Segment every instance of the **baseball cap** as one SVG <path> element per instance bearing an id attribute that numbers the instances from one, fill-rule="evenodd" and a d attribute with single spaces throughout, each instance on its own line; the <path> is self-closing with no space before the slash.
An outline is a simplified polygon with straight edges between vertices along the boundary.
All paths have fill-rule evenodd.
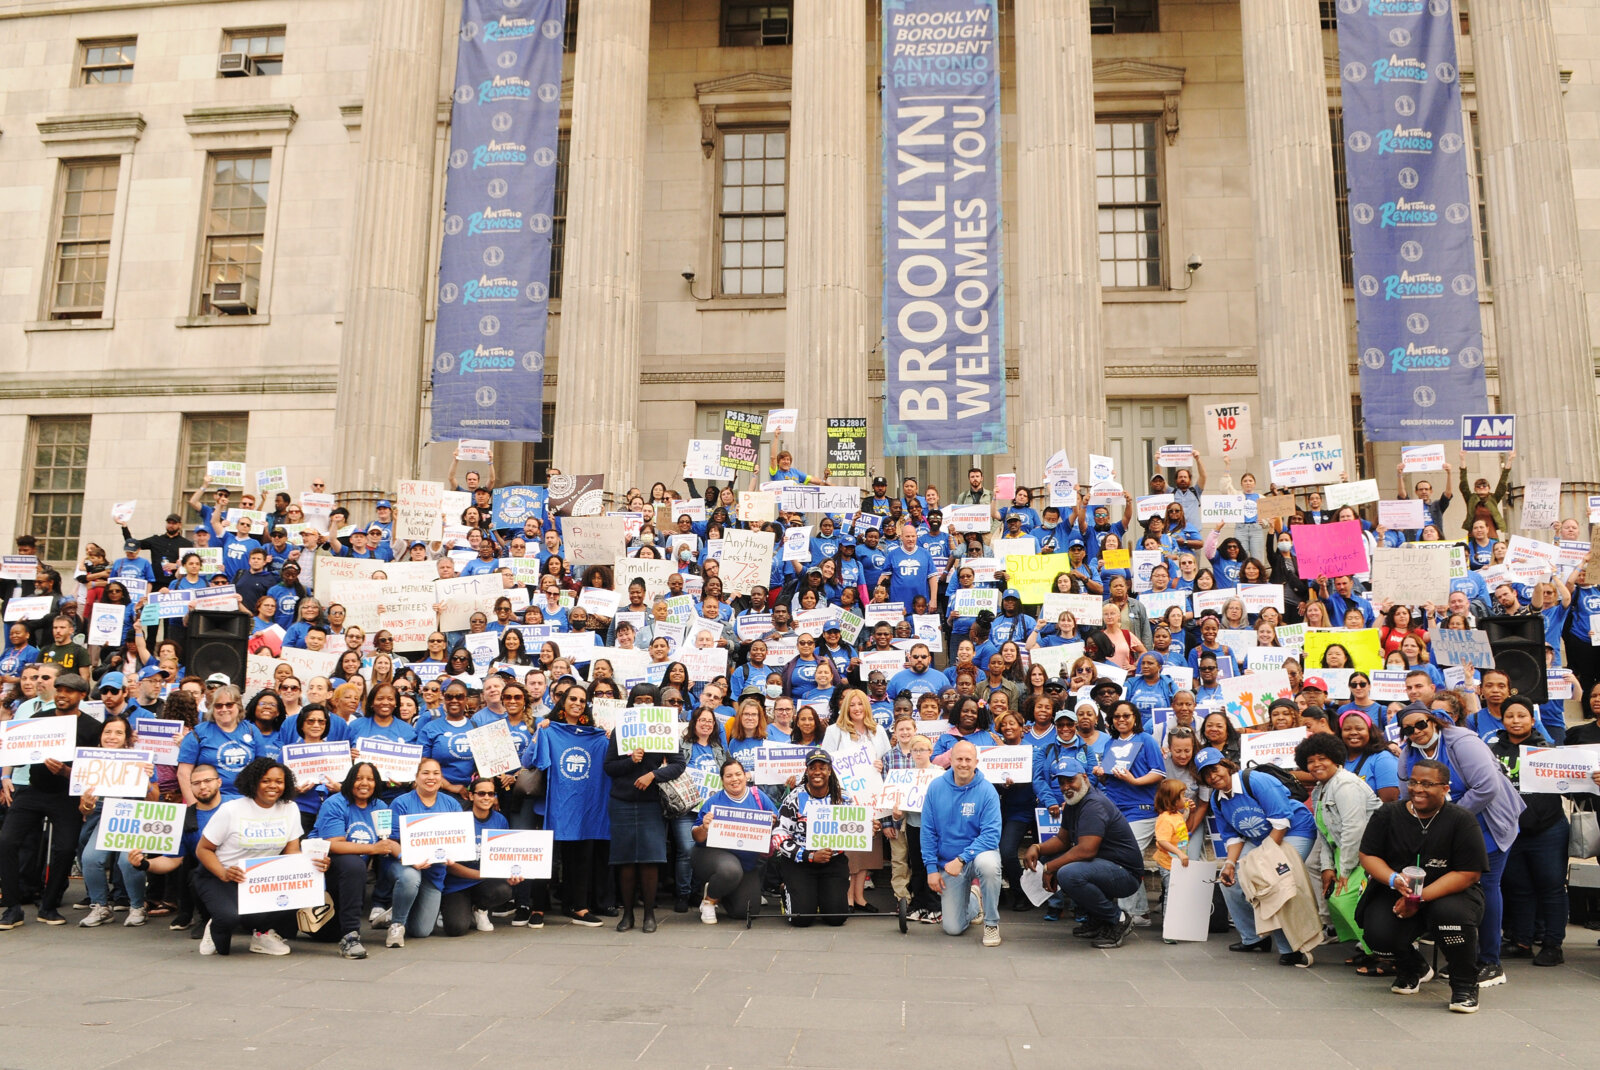
<path id="1" fill-rule="evenodd" d="M 1304 679 L 1302 686 L 1302 690 L 1307 689 L 1312 689 L 1327 693 L 1329 689 L 1328 685 L 1322 677 L 1318 676 L 1312 676 Z"/>
<path id="2" fill-rule="evenodd" d="M 887 486 L 887 482 L 886 478 L 882 476 L 878 476 L 872 480 L 872 484 L 874 487 L 883 486 Z"/>
<path id="3" fill-rule="evenodd" d="M 390 500 L 386 499 L 381 499 L 376 504 L 376 508 L 392 508 L 392 504 Z"/>
<path id="4" fill-rule="evenodd" d="M 124 542 L 124 550 L 128 552 L 135 552 L 141 549 L 140 544 L 135 540 L 129 539 Z"/>
<path id="5" fill-rule="evenodd" d="M 169 522 L 176 522 L 181 523 L 182 519 L 180 515 L 176 513 L 167 514 L 166 521 Z"/>
<path id="6" fill-rule="evenodd" d="M 1058 678 L 1053 677 L 1048 679 L 1043 686 L 1043 690 L 1047 692 L 1061 692 L 1066 690 L 1066 683 Z"/>
<path id="7" fill-rule="evenodd" d="M 98 692 L 103 692 L 109 690 L 120 690 L 124 688 L 126 683 L 124 674 L 120 672 L 110 672 L 101 677 L 98 687 Z"/>
<path id="8" fill-rule="evenodd" d="M 842 626 L 841 622 L 835 619 L 831 619 L 825 624 L 823 629 L 824 633 L 831 632 L 838 632 L 842 631 Z"/>
<path id="9" fill-rule="evenodd" d="M 215 685 L 224 686 L 232 684 L 232 680 L 227 674 L 220 672 L 211 673 L 206 679 L 204 683 L 208 686 Z"/>
<path id="10" fill-rule="evenodd" d="M 1017 598 L 1020 602 L 1020 594 L 1018 590 L 1013 588 L 1008 588 L 1003 592 L 1002 600 L 1012 598 Z"/>
<path id="11" fill-rule="evenodd" d="M 138 672 L 137 679 L 141 681 L 157 676 L 164 675 L 164 671 L 159 665 L 151 664 L 147 664 Z"/>
<path id="12" fill-rule="evenodd" d="M 67 673 L 57 678 L 54 686 L 56 690 L 71 690 L 87 695 L 90 691 L 89 684 L 81 675 L 74 673 Z"/>
<path id="13" fill-rule="evenodd" d="M 1195 764 L 1197 769 L 1202 770 L 1219 764 L 1225 760 L 1221 751 L 1212 747 L 1205 747 L 1195 757 Z"/>
<path id="14" fill-rule="evenodd" d="M 1054 763 L 1053 774 L 1057 779 L 1066 779 L 1086 775 L 1087 771 L 1082 762 L 1075 757 L 1063 756 Z"/>
<path id="15" fill-rule="evenodd" d="M 827 751 L 820 748 L 817 748 L 810 751 L 807 756 L 805 764 L 808 768 L 813 764 L 820 762 L 826 764 L 831 768 L 832 764 L 831 757 Z"/>
<path id="16" fill-rule="evenodd" d="M 203 524 L 199 524 L 193 529 L 195 533 L 207 532 L 209 529 Z"/>
<path id="17" fill-rule="evenodd" d="M 1069 707 L 1064 707 L 1059 710 L 1054 714 L 1053 722 L 1058 722 L 1065 719 L 1076 721 L 1076 716 L 1075 711 Z"/>

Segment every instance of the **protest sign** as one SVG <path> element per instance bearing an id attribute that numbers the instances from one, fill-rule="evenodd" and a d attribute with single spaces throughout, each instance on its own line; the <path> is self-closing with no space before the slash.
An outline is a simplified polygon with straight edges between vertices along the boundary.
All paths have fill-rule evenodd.
<path id="1" fill-rule="evenodd" d="M 1445 449 L 1442 443 L 1411 447 L 1403 447 L 1401 451 L 1402 471 L 1406 473 L 1442 471 L 1445 465 Z"/>
<path id="2" fill-rule="evenodd" d="M 1347 475 L 1341 435 L 1317 437 L 1281 442 L 1279 448 L 1280 457 L 1305 457 L 1311 460 L 1315 483 L 1336 483 Z"/>
<path id="3" fill-rule="evenodd" d="M 282 748 L 282 761 L 290 770 L 302 791 L 311 791 L 329 781 L 340 785 L 352 766 L 350 743 L 341 741 L 286 743 Z"/>
<path id="4" fill-rule="evenodd" d="M 1119 507 L 1123 504 L 1124 490 L 1120 484 L 1112 479 L 1093 483 L 1090 491 L 1088 503 L 1090 508 L 1111 507 Z"/>
<path id="5" fill-rule="evenodd" d="M 1323 481 L 1317 472 L 1312 458 L 1303 456 L 1292 456 L 1283 459 L 1271 460 L 1269 464 L 1270 482 L 1278 486 L 1290 488 L 1313 485 Z"/>
<path id="6" fill-rule="evenodd" d="M 834 768 L 840 782 L 845 798 L 853 803 L 865 806 L 874 805 L 882 790 L 882 778 L 873 763 L 873 758 L 864 745 L 853 744 L 846 735 L 841 742 L 840 748 L 832 752 Z"/>
<path id="7" fill-rule="evenodd" d="M 717 805 L 709 809 L 711 820 L 707 830 L 706 846 L 766 855 L 771 850 L 771 833 L 776 814 L 770 810 L 754 810 L 737 807 Z"/>
<path id="8" fill-rule="evenodd" d="M 526 880 L 550 879 L 552 870 L 554 833 L 548 830 L 486 829 L 481 832 L 479 856 L 479 872 L 482 877 L 504 879 L 516 877 Z"/>
<path id="9" fill-rule="evenodd" d="M 69 795 L 80 796 L 91 790 L 99 797 L 145 798 L 151 783 L 151 772 L 145 767 L 153 765 L 153 757 L 148 751 L 104 748 L 85 748 L 79 747 L 73 759 L 69 787 Z"/>
<path id="10" fill-rule="evenodd" d="M 148 855 L 167 855 L 178 853 L 183 834 L 186 806 L 182 804 L 152 802 L 139 799 L 107 798 L 102 807 L 96 843 L 97 850 L 125 852 L 137 849 Z"/>
<path id="11" fill-rule="evenodd" d="M 182 721 L 146 718 L 138 721 L 135 730 L 135 741 L 138 748 L 149 753 L 153 762 L 158 765 L 177 766 L 180 740 L 186 728 Z"/>
<path id="12" fill-rule="evenodd" d="M 137 504 L 137 499 L 114 503 L 111 512 L 113 522 L 122 526 L 127 526 L 132 522 Z"/>
<path id="13" fill-rule="evenodd" d="M 724 415 L 718 455 L 722 465 L 735 471 L 754 472 L 758 461 L 760 442 L 765 421 L 760 414 L 727 408 Z"/>
<path id="14" fill-rule="evenodd" d="M 1559 519 L 1561 486 L 1561 479 L 1533 478 L 1525 482 L 1519 525 L 1523 530 L 1544 530 L 1555 526 Z"/>
<path id="15" fill-rule="evenodd" d="M 257 470 L 256 475 L 256 484 L 258 493 L 264 503 L 268 495 L 272 495 L 280 492 L 287 493 L 289 488 L 285 466 L 279 465 Z"/>
<path id="16" fill-rule="evenodd" d="M 892 811 L 896 809 L 906 813 L 921 812 L 929 785 L 945 771 L 941 767 L 930 766 L 925 769 L 894 769 L 884 774 L 884 788 L 880 800 L 880 808 Z"/>
<path id="17" fill-rule="evenodd" d="M 1225 458 L 1249 458 L 1253 453 L 1253 439 L 1249 405 L 1241 403 L 1205 406 L 1204 415 L 1208 454 Z"/>
<path id="18" fill-rule="evenodd" d="M 1008 779 L 1015 784 L 1030 783 L 1032 776 L 1032 761 L 1036 749 L 1027 744 L 1012 746 L 1006 745 L 981 748 L 978 757 L 978 770 L 991 784 L 1004 785 Z"/>
<path id="19" fill-rule="evenodd" d="M 637 706 L 622 711 L 619 717 L 616 732 L 616 744 L 619 753 L 626 754 L 638 749 L 648 753 L 676 754 L 679 748 L 680 725 L 675 710 L 670 707 L 650 706 Z"/>
<path id="20" fill-rule="evenodd" d="M 11 720 L 0 724 L 0 767 L 39 764 L 51 759 L 65 763 L 72 762 L 76 753 L 77 716 L 44 716 L 22 721 Z"/>
<path id="21" fill-rule="evenodd" d="M 1136 519 L 1143 521 L 1159 515 L 1163 515 L 1167 506 L 1177 499 L 1171 494 L 1160 494 L 1140 497 L 1136 499 Z"/>
<path id="22" fill-rule="evenodd" d="M 747 523 L 763 523 L 776 520 L 776 497 L 775 492 L 757 490 L 739 492 L 737 520 Z"/>
<path id="23" fill-rule="evenodd" d="M 996 474 L 992 498 L 997 502 L 1010 502 L 1014 500 L 1016 487 L 1016 473 Z"/>
<path id="24" fill-rule="evenodd" d="M 751 531 L 731 528 L 724 533 L 722 556 L 719 565 L 719 573 L 728 594 L 749 594 L 754 586 L 765 586 L 770 582 L 773 533 L 765 531 Z"/>
<path id="25" fill-rule="evenodd" d="M 219 461 L 207 461 L 205 482 L 210 485 L 232 488 L 243 488 L 245 484 L 245 464 L 241 462 Z"/>
<path id="26" fill-rule="evenodd" d="M 1089 458 L 1089 478 L 1091 483 L 1099 483 L 1114 479 L 1115 474 L 1114 467 L 1114 458 L 1090 453 Z"/>
<path id="27" fill-rule="evenodd" d="M 1379 500 L 1378 505 L 1378 524 L 1386 529 L 1413 530 L 1419 529 L 1428 522 L 1425 505 L 1420 499 L 1409 498 L 1393 500 Z"/>
<path id="28" fill-rule="evenodd" d="M 53 596 L 28 596 L 26 597 L 14 597 L 7 601 L 4 616 L 5 622 L 12 622 L 42 619 L 53 611 Z"/>
<path id="29" fill-rule="evenodd" d="M 242 915 L 323 907 L 325 900 L 324 874 L 315 868 L 313 856 L 301 853 L 242 859 L 239 864 L 245 878 L 238 884 L 238 913 Z"/>
<path id="30" fill-rule="evenodd" d="M 1307 675 L 1312 675 L 1312 670 L 1321 666 L 1326 649 L 1336 644 L 1344 648 L 1349 655 L 1351 667 L 1367 672 L 1375 671 L 1383 667 L 1383 655 L 1378 628 L 1360 629 L 1307 629 L 1304 639 L 1304 663 Z"/>
<path id="31" fill-rule="evenodd" d="M 1515 446 L 1516 415 L 1512 414 L 1473 414 L 1461 416 L 1461 449 L 1466 452 L 1494 452 L 1509 453 Z"/>
<path id="32" fill-rule="evenodd" d="M 403 545 L 413 541 L 436 542 L 442 540 L 444 485 L 440 482 L 416 480 L 400 480 L 397 498 L 398 507 L 394 528 L 395 541 Z"/>
<path id="33" fill-rule="evenodd" d="M 415 780 L 417 769 L 423 756 L 423 745 L 406 743 L 379 737 L 362 737 L 356 741 L 356 760 L 373 764 L 382 778 L 389 783 L 410 783 Z"/>
<path id="34" fill-rule="evenodd" d="M 1169 444 L 1158 447 L 1155 466 L 1167 468 L 1179 468 L 1186 467 L 1194 463 L 1195 451 L 1193 445 L 1185 444 Z"/>
<path id="35" fill-rule="evenodd" d="M 120 645 L 122 641 L 125 614 L 129 606 L 121 604 L 112 604 L 101 601 L 92 607 L 88 624 L 87 639 L 90 646 L 103 645 Z"/>
<path id="36" fill-rule="evenodd" d="M 1295 551 L 1299 572 L 1302 577 L 1335 577 L 1368 571 L 1369 566 L 1359 521 L 1351 520 L 1319 525 L 1297 525 L 1293 530 Z"/>
<path id="37" fill-rule="evenodd" d="M 754 780 L 756 784 L 779 785 L 785 784 L 790 777 L 804 777 L 805 757 L 810 753 L 811 747 L 767 743 L 756 749 L 755 756 Z"/>
<path id="38" fill-rule="evenodd" d="M 506 721 L 498 719 L 466 732 L 467 742 L 479 776 L 493 777 L 519 769 L 521 765 L 520 758 Z"/>
<path id="39" fill-rule="evenodd" d="M 572 476 L 562 474 L 550 476 L 548 483 L 547 510 L 554 515 L 564 517 L 581 517 L 598 515 L 603 507 L 604 484 L 605 478 L 603 474 L 583 474 Z"/>
<path id="40" fill-rule="evenodd" d="M 1265 672 L 1245 674 L 1220 680 L 1218 685 L 1222 695 L 1222 711 L 1237 728 L 1244 728 L 1269 722 L 1268 708 L 1273 699 L 1294 697 L 1286 670 L 1279 669 Z"/>
<path id="41" fill-rule="evenodd" d="M 1040 604 L 1046 594 L 1050 593 L 1055 578 L 1059 573 L 1072 571 L 1069 554 L 1040 555 L 1031 553 L 1022 555 L 1009 554 L 1004 557 L 1008 587 L 1017 589 L 1024 604 Z"/>
<path id="42" fill-rule="evenodd" d="M 985 609 L 999 616 L 999 592 L 991 588 L 972 588 L 955 590 L 951 599 L 951 614 L 955 617 L 975 617 Z"/>
<path id="43" fill-rule="evenodd" d="M 811 853 L 823 850 L 838 851 L 865 851 L 871 849 L 872 835 L 869 811 L 866 806 L 852 805 L 827 805 L 813 804 L 807 807 L 806 850 Z"/>
<path id="44" fill-rule="evenodd" d="M 421 863 L 442 864 L 448 861 L 468 861 L 477 858 L 478 845 L 474 820 L 470 810 L 463 811 L 398 815 L 401 850 L 400 865 L 413 866 Z"/>
<path id="45" fill-rule="evenodd" d="M 1324 489 L 1324 501 L 1326 509 L 1333 510 L 1347 506 L 1356 506 L 1370 502 L 1378 501 L 1381 497 L 1376 480 L 1369 479 L 1355 482 L 1344 482 L 1328 484 Z"/>
<path id="46" fill-rule="evenodd" d="M 1062 612 L 1070 612 L 1080 626 L 1100 627 L 1103 601 L 1099 595 L 1050 592 L 1043 596 L 1039 618 L 1041 623 L 1056 623 Z"/>
<path id="47" fill-rule="evenodd" d="M 826 430 L 828 475 L 830 479 L 853 478 L 864 478 L 868 475 L 866 459 L 867 418 L 827 418 Z"/>
<path id="48" fill-rule="evenodd" d="M 1200 517 L 1202 526 L 1208 526 L 1229 523 L 1243 523 L 1245 519 L 1247 498 L 1242 494 L 1202 494 L 1201 499 L 1201 510 Z"/>
<path id="49" fill-rule="evenodd" d="M 961 534 L 972 532 L 983 534 L 990 531 L 992 522 L 990 505 L 949 505 L 941 507 L 945 522 L 944 526 L 949 532 Z"/>
<path id="50" fill-rule="evenodd" d="M 1240 764 L 1243 769 L 1251 764 L 1275 764 L 1286 769 L 1296 769 L 1294 752 L 1299 743 L 1305 739 L 1307 732 L 1303 726 L 1289 729 L 1245 734 L 1240 737 Z"/>
<path id="51" fill-rule="evenodd" d="M 38 573 L 39 559 L 32 554 L 0 555 L 0 580 L 15 581 L 35 581 Z"/>
<path id="52" fill-rule="evenodd" d="M 1405 546 L 1394 548 L 1378 546 L 1374 552 L 1369 570 L 1373 602 L 1389 601 L 1397 605 L 1419 606 L 1431 603 L 1441 605 L 1447 601 L 1450 591 L 1449 558 L 1445 555 L 1425 550 L 1417 551 Z"/>
<path id="53" fill-rule="evenodd" d="M 1405 679 L 1407 670 L 1402 669 L 1392 670 L 1371 670 L 1368 674 L 1371 685 L 1369 699 L 1378 702 L 1403 702 L 1407 700 L 1405 689 Z"/>
<path id="54" fill-rule="evenodd" d="M 1059 817 L 1051 815 L 1048 807 L 1035 807 L 1035 813 L 1036 827 L 1039 843 L 1043 843 L 1059 831 Z"/>
<path id="55" fill-rule="evenodd" d="M 772 409 L 767 412 L 764 426 L 767 433 L 792 433 L 795 429 L 797 421 L 798 409 Z"/>
<path id="56" fill-rule="evenodd" d="M 1600 794 L 1600 789 L 1593 779 L 1593 774 L 1600 765 L 1600 751 L 1587 746 L 1541 748 L 1523 745 L 1520 752 L 1519 790 L 1525 794 Z"/>
<path id="57" fill-rule="evenodd" d="M 1209 936 L 1209 925 L 1219 864 L 1213 861 L 1190 860 L 1188 865 L 1173 863 L 1167 899 L 1162 910 L 1163 929 L 1162 934 L 1164 941 L 1205 942 Z"/>
<path id="58" fill-rule="evenodd" d="M 720 459 L 721 438 L 711 439 L 691 439 L 688 443 L 682 473 L 683 478 L 730 481 L 736 478 L 734 470 L 724 465 Z"/>
<path id="59" fill-rule="evenodd" d="M 1267 494 L 1259 497 L 1256 503 L 1257 522 L 1266 523 L 1275 519 L 1285 519 L 1293 516 L 1295 509 L 1295 500 L 1292 494 Z"/>
<path id="60" fill-rule="evenodd" d="M 1078 503 L 1075 472 L 1049 480 L 1049 505 L 1063 510 L 1076 508 Z"/>
<path id="61" fill-rule="evenodd" d="M 591 565 L 611 565 L 626 546 L 625 519 L 617 516 L 571 517 L 564 524 L 564 542 L 569 564 L 584 567 Z"/>
<path id="62" fill-rule="evenodd" d="M 454 459 L 459 461 L 478 462 L 491 462 L 493 458 L 493 442 L 489 440 L 461 439 L 457 443 Z"/>

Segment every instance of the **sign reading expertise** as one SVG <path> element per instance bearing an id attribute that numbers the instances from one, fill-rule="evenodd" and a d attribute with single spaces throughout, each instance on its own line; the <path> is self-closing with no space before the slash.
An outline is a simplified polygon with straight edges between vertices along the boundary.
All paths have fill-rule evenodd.
<path id="1" fill-rule="evenodd" d="M 1000 128 L 998 19 L 995 0 L 887 0 L 883 5 L 883 225 L 885 264 L 883 319 L 885 370 L 884 454 L 891 456 L 1005 453 L 1006 439 L 999 164 Z"/>
<path id="2" fill-rule="evenodd" d="M 1477 215 L 1468 182 L 1453 4 L 1446 0 L 1380 4 L 1343 0 L 1338 5 L 1344 141 L 1355 281 L 1361 387 L 1366 438 L 1381 441 L 1427 441 L 1455 433 L 1459 416 L 1485 410 L 1486 388 L 1474 237 Z"/>
<path id="3" fill-rule="evenodd" d="M 539 441 L 541 437 L 543 384 L 561 90 L 564 0 L 464 0 L 453 101 L 432 377 L 432 440 Z"/>

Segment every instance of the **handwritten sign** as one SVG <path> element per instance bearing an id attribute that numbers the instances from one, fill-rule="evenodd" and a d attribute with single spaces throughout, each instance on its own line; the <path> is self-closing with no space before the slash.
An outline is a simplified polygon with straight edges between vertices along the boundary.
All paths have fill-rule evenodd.
<path id="1" fill-rule="evenodd" d="M 1330 510 L 1378 501 L 1381 497 L 1376 480 L 1369 479 L 1347 483 L 1331 483 L 1324 488 L 1324 499 L 1326 507 Z"/>
<path id="2" fill-rule="evenodd" d="M 1375 601 L 1387 600 L 1398 605 L 1418 606 L 1430 603 L 1444 605 L 1450 594 L 1450 561 L 1446 555 L 1424 550 L 1418 551 L 1405 546 L 1394 548 L 1380 546 L 1375 549 L 1371 563 L 1371 587 Z"/>
<path id="3" fill-rule="evenodd" d="M 1249 405 L 1240 403 L 1206 406 L 1204 412 L 1208 451 L 1210 455 L 1228 458 L 1249 458 L 1253 452 L 1253 440 Z"/>
<path id="4" fill-rule="evenodd" d="M 771 577 L 771 561 L 774 545 L 772 532 L 729 529 L 724 533 L 722 555 L 719 565 L 719 573 L 728 594 L 749 594 L 754 586 L 767 586 Z"/>
<path id="5" fill-rule="evenodd" d="M 148 751 L 102 748 L 77 748 L 72 764 L 69 795 L 80 796 L 91 789 L 99 797 L 145 798 L 151 783 L 151 777 L 146 767 L 153 764 L 152 756 Z"/>
<path id="6" fill-rule="evenodd" d="M 1293 529 L 1295 550 L 1300 575 L 1304 577 L 1335 577 L 1368 571 L 1369 565 L 1359 521 L 1352 520 L 1320 525 L 1298 525 Z"/>
<path id="7" fill-rule="evenodd" d="M 467 741 L 479 776 L 494 777 L 520 768 L 521 762 L 506 721 L 498 719 L 473 729 L 467 733 Z"/>

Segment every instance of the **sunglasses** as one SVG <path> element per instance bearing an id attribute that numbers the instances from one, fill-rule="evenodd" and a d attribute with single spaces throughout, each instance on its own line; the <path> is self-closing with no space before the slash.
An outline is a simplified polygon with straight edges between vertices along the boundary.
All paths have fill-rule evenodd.
<path id="1" fill-rule="evenodd" d="M 1424 718 L 1419 718 L 1406 723 L 1401 726 L 1402 733 L 1406 735 L 1415 735 L 1421 729 L 1428 724 L 1428 720 Z"/>

